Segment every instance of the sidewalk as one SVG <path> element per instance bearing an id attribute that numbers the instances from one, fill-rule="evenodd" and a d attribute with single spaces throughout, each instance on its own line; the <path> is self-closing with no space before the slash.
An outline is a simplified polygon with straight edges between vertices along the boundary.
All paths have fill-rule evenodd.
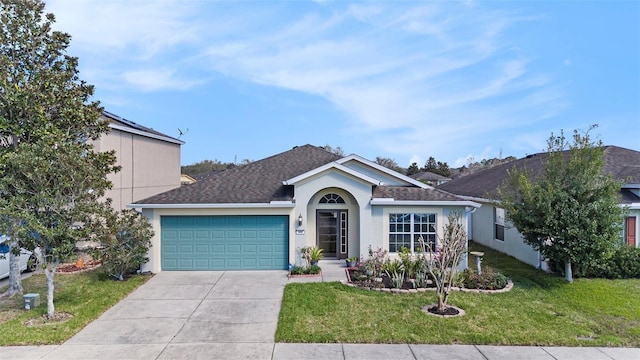
<path id="1" fill-rule="evenodd" d="M 298 344 L 280 343 L 250 344 L 231 345 L 229 349 L 210 347 L 205 351 L 198 351 L 200 344 L 185 344 L 178 356 L 174 357 L 164 346 L 116 345 L 102 349 L 90 346 L 75 348 L 76 352 L 64 352 L 64 356 L 56 356 L 64 345 L 29 346 L 19 347 L 0 347 L 0 359 L 148 359 L 212 359 L 216 358 L 228 360 L 239 359 L 288 360 L 439 360 L 612 360 L 640 360 L 640 349 L 635 348 L 547 347 L 490 346 L 480 345 L 417 345 L 395 344 Z"/>

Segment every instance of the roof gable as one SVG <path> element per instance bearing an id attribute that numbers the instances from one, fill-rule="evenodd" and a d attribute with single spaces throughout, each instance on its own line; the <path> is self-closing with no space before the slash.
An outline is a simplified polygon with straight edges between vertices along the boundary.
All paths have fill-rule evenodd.
<path id="1" fill-rule="evenodd" d="M 379 180 L 380 184 L 400 186 L 408 186 L 412 185 L 421 188 L 432 188 L 432 187 L 407 176 L 387 168 L 381 165 L 363 158 L 357 155 L 353 154 L 336 161 L 341 164 L 358 172 Z"/>
<path id="2" fill-rule="evenodd" d="M 332 169 L 348 174 L 372 185 L 382 185 L 382 181 L 376 179 L 354 170 L 348 167 L 342 165 L 336 162 L 332 162 L 312 170 L 288 180 L 283 181 L 283 185 L 295 185 L 295 184 L 319 174 Z"/>

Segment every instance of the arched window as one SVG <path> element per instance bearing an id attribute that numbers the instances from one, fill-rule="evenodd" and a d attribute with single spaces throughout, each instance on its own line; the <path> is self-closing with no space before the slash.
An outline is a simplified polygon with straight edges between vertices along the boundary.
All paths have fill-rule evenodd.
<path id="1" fill-rule="evenodd" d="M 344 199 L 340 196 L 336 194 L 332 193 L 330 193 L 325 195 L 320 199 L 319 203 L 322 204 L 343 204 L 345 203 Z"/>

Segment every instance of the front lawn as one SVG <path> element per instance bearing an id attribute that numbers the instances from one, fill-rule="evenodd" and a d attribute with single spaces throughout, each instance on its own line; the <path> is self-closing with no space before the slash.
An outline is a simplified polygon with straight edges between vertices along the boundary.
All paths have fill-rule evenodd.
<path id="1" fill-rule="evenodd" d="M 67 340 L 100 315 L 149 279 L 149 276 L 134 276 L 125 281 L 121 282 L 110 280 L 100 280 L 95 272 L 89 272 L 78 274 L 55 274 L 55 292 L 54 303 L 56 307 L 56 313 L 68 313 L 73 316 L 63 322 L 55 322 L 41 323 L 42 315 L 47 314 L 46 297 L 46 277 L 41 274 L 36 274 L 22 281 L 25 293 L 40 293 L 40 306 L 32 310 L 23 310 L 23 301 L 22 296 L 15 296 L 10 299 L 0 301 L 0 346 L 14 345 L 59 344 Z"/>
<path id="2" fill-rule="evenodd" d="M 473 244 L 472 249 L 485 252 L 483 266 L 491 267 L 513 279 L 515 286 L 510 292 L 499 294 L 452 293 L 448 302 L 465 310 L 466 316 L 445 319 L 427 315 L 421 312 L 421 307 L 436 302 L 434 292 L 414 294 L 393 294 L 362 290 L 336 283 L 294 283 L 286 286 L 276 336 L 276 342 L 308 342 L 468 344 L 595 346 L 640 346 L 640 307 L 636 305 L 640 296 L 640 279 L 626 280 L 576 279 L 573 284 L 564 283 L 563 278 L 546 274 L 501 253 Z"/>

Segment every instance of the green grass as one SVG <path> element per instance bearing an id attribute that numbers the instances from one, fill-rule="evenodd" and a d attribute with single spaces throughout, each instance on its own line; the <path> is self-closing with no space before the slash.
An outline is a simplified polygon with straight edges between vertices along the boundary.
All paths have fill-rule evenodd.
<path id="1" fill-rule="evenodd" d="M 465 310 L 466 316 L 445 319 L 427 315 L 421 312 L 421 307 L 436 302 L 434 292 L 414 294 L 390 294 L 357 289 L 337 283 L 294 283 L 286 286 L 276 336 L 277 342 L 313 342 L 467 344 L 587 346 L 640 346 L 640 307 L 636 304 L 640 296 L 640 280 L 575 279 L 573 284 L 565 283 L 562 278 L 544 273 L 505 255 L 477 245 L 472 245 L 473 249 L 485 251 L 483 266 L 492 268 L 503 273 L 513 280 L 515 287 L 510 292 L 499 294 L 480 294 L 453 292 L 448 302 Z"/>
<path id="2" fill-rule="evenodd" d="M 25 293 L 40 293 L 40 306 L 31 310 L 23 310 L 23 301 L 21 296 L 15 296 L 10 299 L 0 301 L 0 346 L 15 345 L 26 345 L 59 344 L 67 340 L 100 315 L 150 278 L 146 276 L 134 276 L 125 281 L 121 282 L 110 280 L 100 280 L 94 271 L 80 274 L 56 274 L 54 303 L 57 313 L 65 312 L 74 315 L 65 322 L 51 322 L 34 326 L 25 325 L 30 319 L 42 319 L 43 315 L 47 313 L 46 298 L 46 279 L 44 275 L 36 274 L 22 281 L 23 288 Z"/>

